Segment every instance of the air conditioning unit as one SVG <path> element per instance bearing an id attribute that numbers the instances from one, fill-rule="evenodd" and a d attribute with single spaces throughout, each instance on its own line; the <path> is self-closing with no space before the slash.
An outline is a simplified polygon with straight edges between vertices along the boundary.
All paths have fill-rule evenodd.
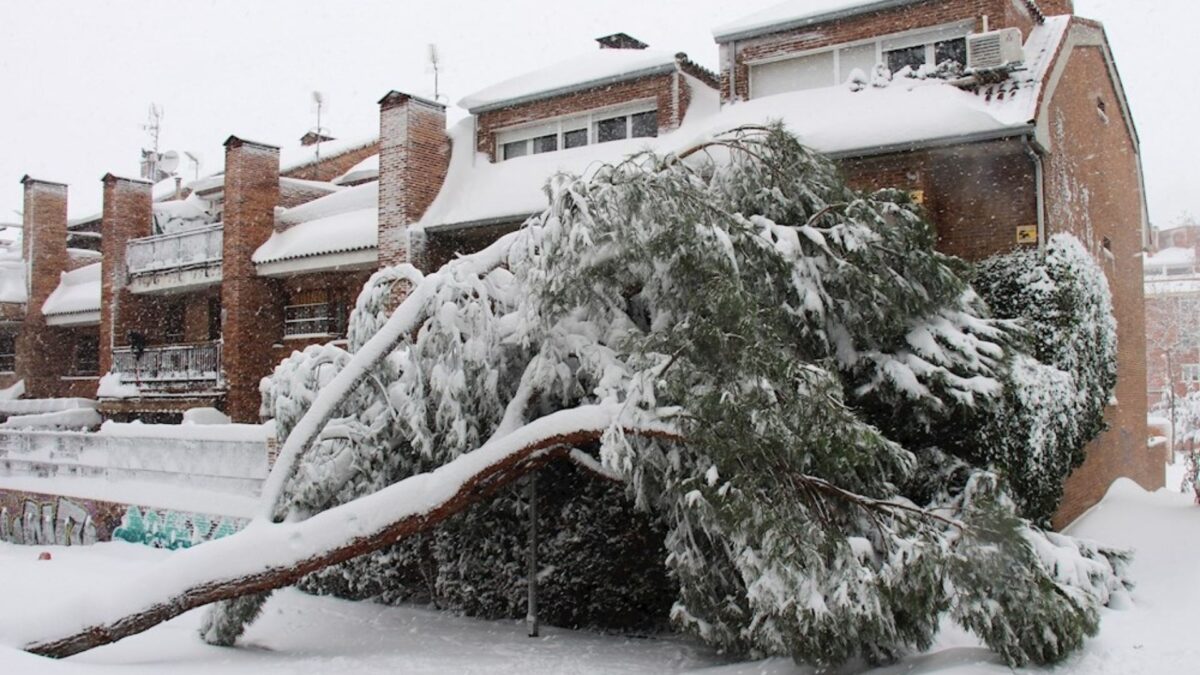
<path id="1" fill-rule="evenodd" d="M 1023 42 L 1021 31 L 1017 28 L 1007 28 L 1001 30 L 975 34 L 967 36 L 967 69 L 971 71 L 984 71 L 1001 69 L 1024 61 Z"/>

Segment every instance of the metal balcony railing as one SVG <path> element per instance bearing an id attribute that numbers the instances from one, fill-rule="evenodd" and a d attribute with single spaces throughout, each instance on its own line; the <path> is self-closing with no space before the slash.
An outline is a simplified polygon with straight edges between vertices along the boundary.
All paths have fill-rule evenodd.
<path id="1" fill-rule="evenodd" d="M 217 225 L 131 240 L 127 242 L 126 259 L 127 272 L 131 276 L 192 267 L 201 267 L 219 264 L 223 256 L 223 225 Z"/>
<path id="2" fill-rule="evenodd" d="M 138 358 L 130 347 L 119 347 L 113 349 L 113 367 L 123 383 L 150 386 L 174 386 L 192 384 L 217 385 L 221 383 L 221 342 L 203 342 L 187 344 L 147 346 Z"/>
<path id="3" fill-rule="evenodd" d="M 307 335 L 342 335 L 345 330 L 344 322 L 340 316 L 340 304 L 327 302 L 285 306 L 284 335 L 288 337 Z"/>

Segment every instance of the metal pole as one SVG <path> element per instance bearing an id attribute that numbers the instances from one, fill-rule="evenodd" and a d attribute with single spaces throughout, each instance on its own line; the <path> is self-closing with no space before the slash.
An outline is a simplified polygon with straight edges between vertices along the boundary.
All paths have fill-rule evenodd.
<path id="1" fill-rule="evenodd" d="M 528 602 L 526 622 L 528 627 L 528 637 L 539 637 L 538 594 L 538 572 L 537 553 L 538 539 L 537 516 L 537 473 L 529 473 L 528 490 L 529 512 L 527 585 Z"/>

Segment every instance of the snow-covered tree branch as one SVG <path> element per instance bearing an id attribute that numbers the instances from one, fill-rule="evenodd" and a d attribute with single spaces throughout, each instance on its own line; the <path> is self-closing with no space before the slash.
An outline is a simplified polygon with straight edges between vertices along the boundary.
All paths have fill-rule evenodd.
<path id="1" fill-rule="evenodd" d="M 82 648 L 88 636 L 224 598 L 204 623 L 205 640 L 230 645 L 261 609 L 265 591 L 304 577 L 306 587 L 361 597 L 416 598 L 482 615 L 524 615 L 526 499 L 524 491 L 500 488 L 552 447 L 574 445 L 573 462 L 543 468 L 562 480 L 539 481 L 538 513 L 554 520 L 535 557 L 555 561 L 535 574 L 547 596 L 538 610 L 578 624 L 617 622 L 659 611 L 679 627 L 728 652 L 783 655 L 824 668 L 858 657 L 879 663 L 930 645 L 944 616 L 975 632 L 1011 665 L 1060 661 L 1098 629 L 1099 609 L 1121 586 L 1125 555 L 1042 531 L 1026 518 L 1042 519 L 1086 442 L 1099 431 L 1112 388 L 1107 291 L 1095 263 L 1066 242 L 1045 259 L 1013 263 L 1045 277 L 1040 292 L 1087 320 L 1055 334 L 1070 344 L 1031 345 L 1044 316 L 993 315 L 964 262 L 934 251 L 935 231 L 903 192 L 858 193 L 845 187 L 835 168 L 779 127 L 739 129 L 678 156 L 638 155 L 582 176 L 557 176 L 547 184 L 548 209 L 480 254 L 462 258 L 423 278 L 411 270 L 381 271 L 365 288 L 353 318 L 350 351 L 315 346 L 283 363 L 264 385 L 264 408 L 288 439 L 264 492 L 263 515 L 239 540 L 265 549 L 235 575 L 173 587 L 132 619 L 105 615 L 100 632 L 37 640 L 39 650 Z M 552 582 L 588 587 L 584 606 L 555 601 Z M 354 548 L 331 532 L 337 523 L 368 532 L 372 546 Z M 413 284 L 408 297 L 384 322 L 386 299 L 400 282 Z M 405 511 L 418 485 L 445 497 Z M 486 502 L 464 486 L 497 486 Z M 220 556 L 220 546 L 207 544 L 203 556 Z M 1021 483 L 1022 467 L 1040 470 Z"/>

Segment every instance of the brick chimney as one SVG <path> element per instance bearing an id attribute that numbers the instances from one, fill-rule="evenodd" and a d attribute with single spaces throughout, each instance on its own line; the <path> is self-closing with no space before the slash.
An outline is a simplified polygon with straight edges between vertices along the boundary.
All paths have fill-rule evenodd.
<path id="1" fill-rule="evenodd" d="M 103 208 L 100 228 L 102 261 L 101 304 L 101 316 L 99 332 L 99 373 L 108 373 L 112 366 L 112 347 L 126 344 L 128 332 L 135 328 L 142 299 L 125 290 L 127 275 L 125 259 L 127 241 L 152 235 L 152 184 L 147 180 L 118 177 L 110 173 L 102 177 L 103 191 Z"/>
<path id="2" fill-rule="evenodd" d="M 408 226 L 421 218 L 440 190 L 445 179 L 450 155 L 449 141 L 446 132 L 446 113 L 444 104 L 393 91 L 380 100 L 380 152 L 378 249 L 380 267 L 410 262 L 420 268 L 423 262 L 417 246 L 409 246 Z"/>
<path id="3" fill-rule="evenodd" d="M 1043 15 L 1048 16 L 1067 15 L 1074 14 L 1073 0 L 1037 0 L 1036 4 L 1041 11 Z"/>
<path id="4" fill-rule="evenodd" d="M 39 180 L 27 175 L 21 179 L 24 189 L 24 202 L 22 252 L 26 267 L 26 286 L 28 295 L 25 319 L 17 341 L 16 368 L 18 377 L 25 381 L 26 395 L 32 398 L 53 397 L 60 378 L 66 371 L 69 359 L 64 359 L 58 351 L 54 331 L 46 325 L 42 307 L 48 297 L 59 285 L 62 273 L 68 269 L 67 243 L 67 214 L 68 190 L 65 184 Z"/>
<path id="5" fill-rule="evenodd" d="M 595 39 L 599 44 L 601 49 L 624 49 L 643 50 L 647 49 L 649 45 L 625 33 L 617 33 L 610 35 L 601 37 Z"/>
<path id="6" fill-rule="evenodd" d="M 256 276 L 251 256 L 272 234 L 274 222 L 274 210 L 279 201 L 279 148 L 231 136 L 225 141 L 224 222 L 221 299 L 222 303 L 223 370 L 227 386 L 227 413 L 235 422 L 250 423 L 259 421 L 260 397 L 258 387 L 260 379 L 269 374 L 274 365 L 271 348 L 282 336 L 282 301 L 276 298 L 278 291 L 275 281 Z"/>

